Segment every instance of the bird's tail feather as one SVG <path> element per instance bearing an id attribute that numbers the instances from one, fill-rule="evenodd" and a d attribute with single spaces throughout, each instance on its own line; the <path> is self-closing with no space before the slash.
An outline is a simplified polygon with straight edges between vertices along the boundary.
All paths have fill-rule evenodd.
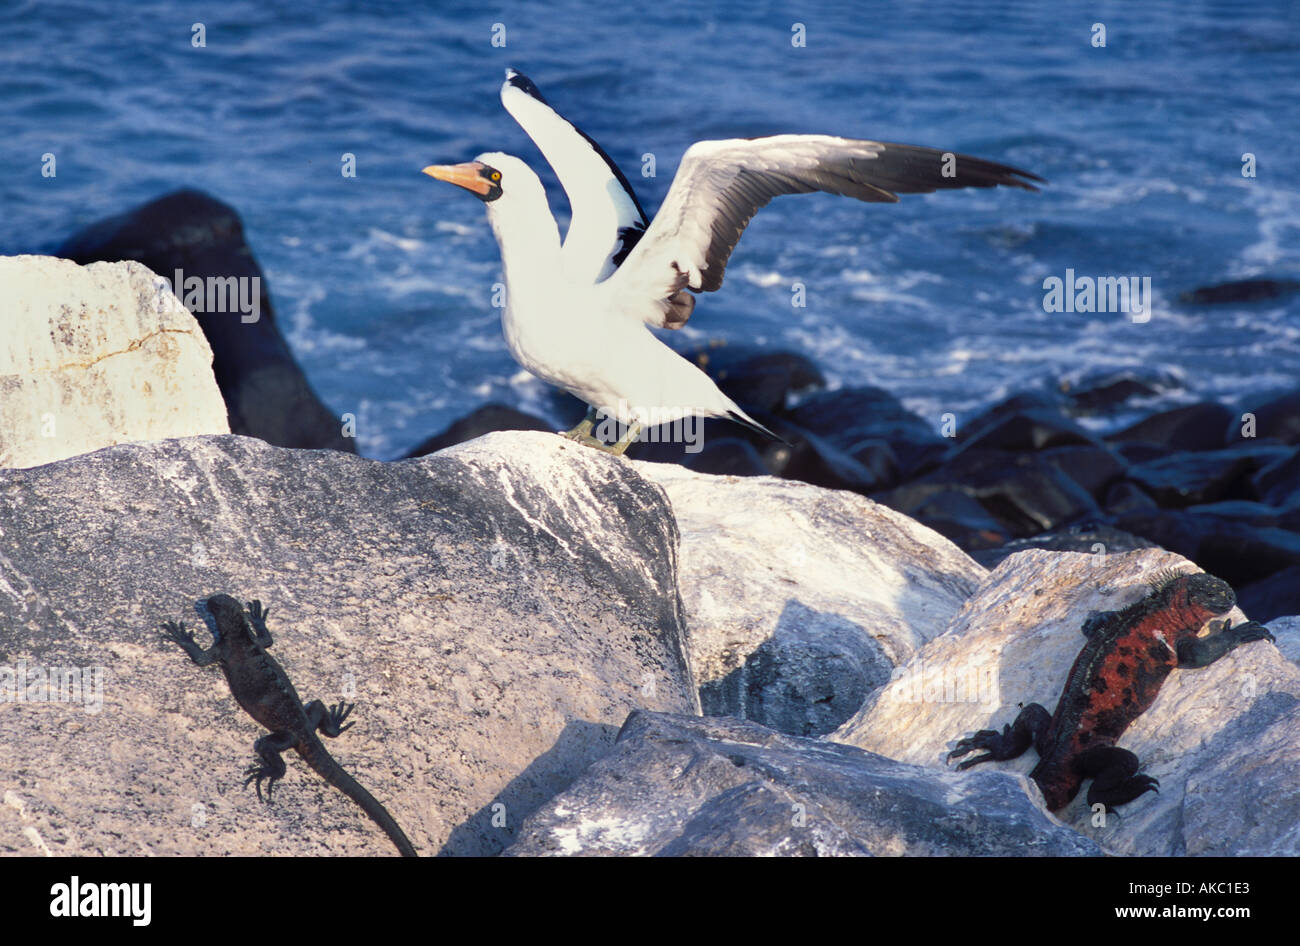
<path id="1" fill-rule="evenodd" d="M 790 446 L 788 441 L 754 419 L 738 408 L 727 411 L 727 416 L 736 423 L 744 427 L 774 440 Z"/>

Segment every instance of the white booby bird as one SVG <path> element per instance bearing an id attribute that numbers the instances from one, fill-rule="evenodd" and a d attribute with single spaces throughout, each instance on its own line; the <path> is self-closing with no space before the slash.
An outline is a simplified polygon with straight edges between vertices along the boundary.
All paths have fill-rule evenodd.
<path id="1" fill-rule="evenodd" d="M 720 390 L 705 373 L 660 341 L 648 328 L 678 328 L 691 317 L 697 292 L 718 290 L 726 264 L 750 218 L 777 195 L 822 191 L 870 202 L 897 202 L 899 193 L 927 193 L 942 189 L 1006 186 L 1037 190 L 1029 181 L 1043 179 L 1009 166 L 935 149 L 821 135 L 791 135 L 695 142 L 685 153 L 658 213 L 650 222 L 616 164 L 594 141 L 551 108 L 530 79 L 510 69 L 501 90 L 502 103 L 535 142 L 553 168 L 569 199 L 573 218 L 562 243 L 540 179 L 520 158 L 498 152 L 483 153 L 467 164 L 425 166 L 423 173 L 460 186 L 481 198 L 500 248 L 507 289 L 502 328 L 511 354 L 529 372 L 572 393 L 591 407 L 586 418 L 567 436 L 621 454 L 644 427 L 695 415 L 725 417 L 776 438 Z M 628 429 L 611 447 L 591 434 L 599 415 L 615 418 Z"/>

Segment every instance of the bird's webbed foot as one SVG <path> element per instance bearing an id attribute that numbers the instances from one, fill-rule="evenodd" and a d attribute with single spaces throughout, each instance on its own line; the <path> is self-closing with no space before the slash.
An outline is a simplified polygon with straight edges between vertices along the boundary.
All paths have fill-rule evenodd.
<path id="1" fill-rule="evenodd" d="M 563 436 L 578 443 L 615 455 L 623 455 L 631 444 L 637 441 L 642 428 L 642 424 L 634 422 L 628 426 L 621 437 L 613 444 L 606 443 L 593 433 L 595 427 L 600 417 L 595 408 L 591 408 L 582 421 L 569 431 L 565 432 Z"/>

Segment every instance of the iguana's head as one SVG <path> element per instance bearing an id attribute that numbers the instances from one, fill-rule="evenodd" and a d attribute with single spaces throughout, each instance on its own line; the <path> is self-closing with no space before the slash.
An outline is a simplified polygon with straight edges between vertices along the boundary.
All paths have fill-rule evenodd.
<path id="1" fill-rule="evenodd" d="M 243 606 L 231 596 L 223 594 L 219 594 L 209 597 L 206 601 L 206 607 L 216 620 L 218 628 L 243 626 L 244 622 Z"/>
<path id="2" fill-rule="evenodd" d="M 1202 609 L 1214 615 L 1220 615 L 1232 609 L 1236 603 L 1235 593 L 1227 582 L 1206 573 L 1180 576 L 1169 584 L 1168 590 L 1178 597 L 1185 595 L 1186 603 L 1196 608 Z"/>

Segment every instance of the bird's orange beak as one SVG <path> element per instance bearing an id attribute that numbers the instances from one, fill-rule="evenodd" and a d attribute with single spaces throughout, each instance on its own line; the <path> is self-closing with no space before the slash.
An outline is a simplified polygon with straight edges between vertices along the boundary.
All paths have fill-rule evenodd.
<path id="1" fill-rule="evenodd" d="M 449 182 L 468 190 L 481 197 L 485 196 L 492 190 L 492 183 L 481 173 L 486 170 L 486 164 L 476 161 L 453 165 L 431 165 L 422 169 L 422 173 L 437 179 Z"/>

